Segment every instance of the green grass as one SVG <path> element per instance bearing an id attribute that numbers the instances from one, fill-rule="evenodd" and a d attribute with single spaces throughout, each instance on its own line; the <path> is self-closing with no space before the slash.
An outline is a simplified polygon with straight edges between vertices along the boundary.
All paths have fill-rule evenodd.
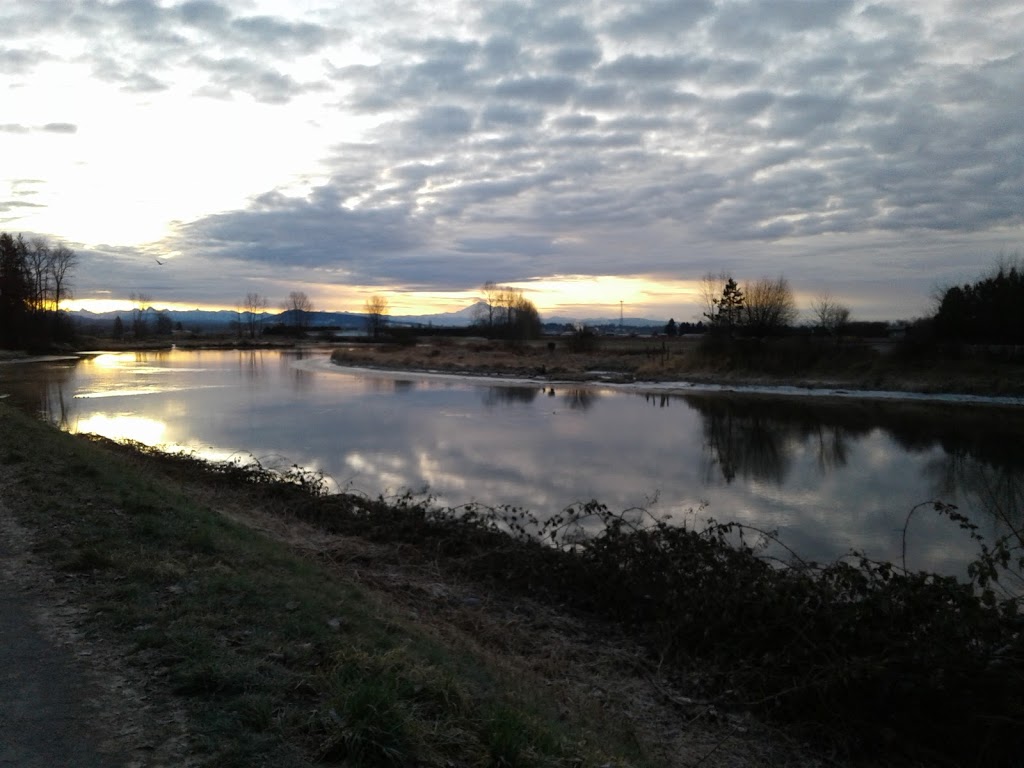
<path id="1" fill-rule="evenodd" d="M 60 573 L 75 577 L 75 599 L 87 607 L 89 629 L 127 651 L 130 660 L 165 679 L 171 691 L 186 703 L 198 753 L 207 765 L 280 767 L 343 763 L 352 766 L 445 765 L 542 766 L 628 764 L 634 753 L 584 723 L 559 721 L 554 705 L 469 648 L 440 642 L 335 571 L 213 511 L 183 483 L 146 469 L 143 457 L 63 434 L 0 404 L 0 430 L 6 475 L 14 480 L 4 500 L 23 524 L 36 532 L 37 548 Z"/>

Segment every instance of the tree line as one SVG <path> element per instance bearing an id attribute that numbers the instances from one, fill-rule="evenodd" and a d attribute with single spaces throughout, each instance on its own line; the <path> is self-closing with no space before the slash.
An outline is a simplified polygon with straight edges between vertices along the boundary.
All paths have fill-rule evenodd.
<path id="1" fill-rule="evenodd" d="M 1019 345 L 1024 343 L 1024 275 L 1016 264 L 1001 264 L 994 272 L 972 283 L 948 287 L 938 296 L 937 309 L 932 321 L 933 333 L 939 340 L 957 342 Z"/>
<path id="2" fill-rule="evenodd" d="M 542 331 L 542 322 L 538 311 L 533 302 L 526 298 L 521 289 L 509 286 L 504 286 L 488 281 L 482 287 L 482 300 L 477 306 L 474 326 L 487 337 L 514 340 L 524 340 L 538 338 Z"/>
<path id="3" fill-rule="evenodd" d="M 16 236 L 3 232 L 0 236 L 0 347 L 25 349 L 44 348 L 54 343 L 71 341 L 74 334 L 73 325 L 60 308 L 62 302 L 72 297 L 72 279 L 78 260 L 76 252 L 60 242 L 55 244 L 44 238 L 37 238 L 27 241 L 20 235 Z"/>
<path id="4" fill-rule="evenodd" d="M 799 315 L 793 290 L 785 277 L 763 278 L 740 285 L 729 273 L 709 274 L 704 275 L 701 284 L 701 296 L 704 307 L 703 316 L 707 321 L 707 329 L 713 334 L 729 337 L 736 335 L 759 338 L 781 334 L 794 325 Z M 826 293 L 818 295 L 811 303 L 815 329 L 837 338 L 850 326 L 850 309 Z"/>

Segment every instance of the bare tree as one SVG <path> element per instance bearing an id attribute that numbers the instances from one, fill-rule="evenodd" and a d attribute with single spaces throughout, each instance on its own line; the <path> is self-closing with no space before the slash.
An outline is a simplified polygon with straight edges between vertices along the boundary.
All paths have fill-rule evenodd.
<path id="1" fill-rule="evenodd" d="M 34 238 L 25 250 L 25 259 L 30 287 L 30 294 L 28 298 L 29 306 L 34 313 L 41 314 L 47 309 L 52 297 L 51 270 L 52 250 L 46 240 L 42 238 Z"/>
<path id="2" fill-rule="evenodd" d="M 744 287 L 743 324 L 746 331 L 752 335 L 760 337 L 778 332 L 790 325 L 797 319 L 798 313 L 792 290 L 787 280 L 783 276 L 773 279 L 763 278 L 753 283 L 747 283 Z"/>
<path id="3" fill-rule="evenodd" d="M 717 273 L 708 272 L 702 277 L 699 290 L 703 310 L 701 314 L 713 324 L 718 313 L 720 301 L 726 284 L 731 278 L 730 274 L 724 271 Z"/>
<path id="4" fill-rule="evenodd" d="M 243 305 L 245 314 L 245 322 L 248 332 L 250 338 L 254 338 L 262 332 L 263 315 L 269 304 L 268 299 L 255 292 L 251 292 L 246 294 Z"/>
<path id="5" fill-rule="evenodd" d="M 364 312 L 366 316 L 367 333 L 373 338 L 378 338 L 386 327 L 389 310 L 388 301 L 384 296 L 375 294 L 369 297 L 364 304 Z"/>
<path id="6" fill-rule="evenodd" d="M 495 336 L 499 335 L 511 339 L 535 338 L 540 335 L 541 323 L 539 314 L 533 302 L 524 297 L 522 289 L 499 285 L 489 281 L 482 288 L 486 307 L 480 307 L 477 312 L 476 323 L 484 329 L 488 335 Z"/>
<path id="7" fill-rule="evenodd" d="M 289 293 L 288 298 L 283 307 L 285 312 L 290 314 L 291 324 L 300 329 L 304 329 L 308 327 L 309 323 L 309 319 L 308 315 L 313 311 L 314 305 L 305 292 L 299 291 L 293 291 Z"/>
<path id="8" fill-rule="evenodd" d="M 152 297 L 148 294 L 132 292 L 129 298 L 133 305 L 132 314 L 132 331 L 135 338 L 140 339 L 148 335 L 148 314 Z"/>
<path id="9" fill-rule="evenodd" d="M 506 324 L 509 338 L 518 339 L 526 339 L 537 338 L 541 335 L 542 323 L 539 313 L 533 302 L 525 297 L 520 290 L 515 296 L 509 307 Z"/>
<path id="10" fill-rule="evenodd" d="M 499 293 L 503 289 L 492 281 L 488 281 L 481 287 L 482 299 L 482 306 L 478 304 L 475 313 L 475 323 L 489 330 L 493 330 L 495 322 L 495 315 Z"/>
<path id="11" fill-rule="evenodd" d="M 71 298 L 71 292 L 67 285 L 68 280 L 78 263 L 77 252 L 60 243 L 51 251 L 50 266 L 50 274 L 52 281 L 53 302 L 55 310 L 59 310 L 61 301 Z"/>
<path id="12" fill-rule="evenodd" d="M 838 339 L 843 329 L 849 321 L 850 313 L 849 308 L 835 301 L 827 291 L 815 297 L 811 304 L 811 308 L 819 327 Z"/>

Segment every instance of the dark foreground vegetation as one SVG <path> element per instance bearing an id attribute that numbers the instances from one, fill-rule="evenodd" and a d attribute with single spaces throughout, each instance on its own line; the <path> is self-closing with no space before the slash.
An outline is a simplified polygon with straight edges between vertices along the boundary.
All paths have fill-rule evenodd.
<path id="1" fill-rule="evenodd" d="M 535 600 L 624 632 L 646 650 L 647 662 L 688 694 L 676 703 L 709 718 L 749 713 L 811 743 L 831 760 L 878 765 L 1018 766 L 1024 745 L 1024 631 L 1015 600 L 1001 590 L 1022 567 L 1020 533 L 985 543 L 954 508 L 938 502 L 920 506 L 912 515 L 939 514 L 978 540 L 979 556 L 967 583 L 853 555 L 826 565 L 768 557 L 764 533 L 737 525 L 710 523 L 700 530 L 670 526 L 638 509 L 616 514 L 595 503 L 581 505 L 543 523 L 520 509 L 440 508 L 411 497 L 384 500 L 326 493 L 321 478 L 296 470 L 282 475 L 255 465 L 215 464 L 159 454 L 143 455 L 62 435 L 0 406 L 0 465 L 19 480 L 4 498 L 46 534 L 39 548 L 96 601 L 92 622 L 130 637 L 137 662 L 159 668 L 192 709 L 203 755 L 216 765 L 337 763 L 353 765 L 567 765 L 644 764 L 651 760 L 612 724 L 551 711 L 550 704 L 466 647 L 397 618 L 369 600 L 360 588 L 195 504 L 192 490 L 201 487 L 211 502 L 225 493 L 280 518 L 374 546 L 386 545 L 437 574 L 513 600 Z M 148 462 L 171 480 L 128 480 Z"/>
<path id="2" fill-rule="evenodd" d="M 709 523 L 702 531 L 673 526 L 637 510 L 614 514 L 595 502 L 575 507 L 544 523 L 517 509 L 463 508 L 443 511 L 411 498 L 374 502 L 315 494 L 295 512 L 338 533 L 405 542 L 433 553 L 445 567 L 504 589 L 516 590 L 629 626 L 659 664 L 685 677 L 696 696 L 727 710 L 748 711 L 787 725 L 831 753 L 876 763 L 912 761 L 938 765 L 1017 765 L 1024 748 L 1024 647 L 1016 600 L 998 592 L 998 580 L 1021 568 L 1021 540 L 1014 536 L 986 544 L 955 508 L 936 501 L 914 512 L 945 515 L 979 541 L 979 558 L 970 571 L 970 583 L 871 561 L 857 554 L 827 565 L 767 557 L 762 550 L 766 534 L 735 524 Z M 246 474 L 254 482 L 264 482 L 260 469 L 210 467 L 210 471 Z"/>

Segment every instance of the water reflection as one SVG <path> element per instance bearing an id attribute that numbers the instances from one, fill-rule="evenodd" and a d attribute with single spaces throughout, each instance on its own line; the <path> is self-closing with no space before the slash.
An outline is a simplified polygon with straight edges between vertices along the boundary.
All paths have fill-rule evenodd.
<path id="1" fill-rule="evenodd" d="M 595 389 L 583 387 L 568 388 L 563 395 L 563 401 L 570 409 L 575 410 L 586 411 L 592 408 L 596 402 L 599 396 L 599 392 Z"/>
<path id="2" fill-rule="evenodd" d="M 689 403 L 701 413 L 705 450 L 703 459 L 705 463 L 704 476 L 711 483 L 716 470 L 727 484 L 733 482 L 738 475 L 744 478 L 783 484 L 789 469 L 800 430 L 798 426 L 766 414 L 753 403 L 716 398 Z"/>
<path id="3" fill-rule="evenodd" d="M 653 407 L 664 408 L 670 407 L 672 403 L 676 398 L 673 395 L 665 394 L 643 393 L 644 400 Z"/>
<path id="4" fill-rule="evenodd" d="M 309 353 L 299 347 L 280 354 L 279 363 L 281 370 L 290 381 L 292 391 L 298 395 L 309 391 L 313 385 L 313 375 L 309 370 L 294 364 L 307 358 Z"/>
<path id="5" fill-rule="evenodd" d="M 485 407 L 491 408 L 500 405 L 531 404 L 542 390 L 539 386 L 488 386 L 481 389 L 482 401 Z"/>
<path id="6" fill-rule="evenodd" d="M 122 414 L 118 415 L 95 414 L 78 421 L 75 431 L 79 432 L 99 435 L 112 440 L 137 442 L 147 445 L 166 445 L 167 423 L 146 417 Z"/>
<path id="7" fill-rule="evenodd" d="M 426 488 L 442 504 L 482 503 L 521 505 L 544 517 L 574 502 L 597 499 L 617 510 L 644 504 L 657 494 L 657 513 L 691 521 L 711 516 L 779 530 L 785 542 L 813 559 L 829 560 L 856 546 L 880 558 L 899 556 L 902 524 L 910 507 L 934 497 L 957 504 L 991 534 L 1024 526 L 1024 412 L 925 405 L 743 397 L 727 393 L 631 396 L 574 385 L 497 386 L 492 382 L 461 382 L 425 377 L 346 373 L 305 352 L 239 351 L 123 353 L 74 362 L 0 366 L 0 388 L 15 403 L 73 431 L 88 431 L 222 457 L 248 453 L 313 468 L 368 494 Z M 974 549 L 949 522 L 921 515 L 914 518 L 915 562 L 949 572 L 961 566 Z"/>
<path id="8" fill-rule="evenodd" d="M 685 401 L 701 415 L 705 450 L 704 458 L 705 478 L 712 483 L 717 475 L 728 485 L 738 477 L 783 486 L 795 458 L 810 451 L 822 478 L 845 468 L 850 461 L 854 445 L 873 432 L 881 432 L 907 453 L 932 456 L 921 467 L 933 498 L 952 500 L 964 497 L 994 520 L 998 520 L 1002 531 L 1024 527 L 1024 443 L 1019 439 L 1024 430 L 1024 417 L 1020 412 L 995 409 L 966 409 L 946 405 L 804 402 L 749 398 L 685 395 Z"/>
<path id="9" fill-rule="evenodd" d="M 253 381 L 261 377 L 264 363 L 264 350 L 250 350 L 239 354 L 238 365 L 241 375 L 245 380 Z"/>

